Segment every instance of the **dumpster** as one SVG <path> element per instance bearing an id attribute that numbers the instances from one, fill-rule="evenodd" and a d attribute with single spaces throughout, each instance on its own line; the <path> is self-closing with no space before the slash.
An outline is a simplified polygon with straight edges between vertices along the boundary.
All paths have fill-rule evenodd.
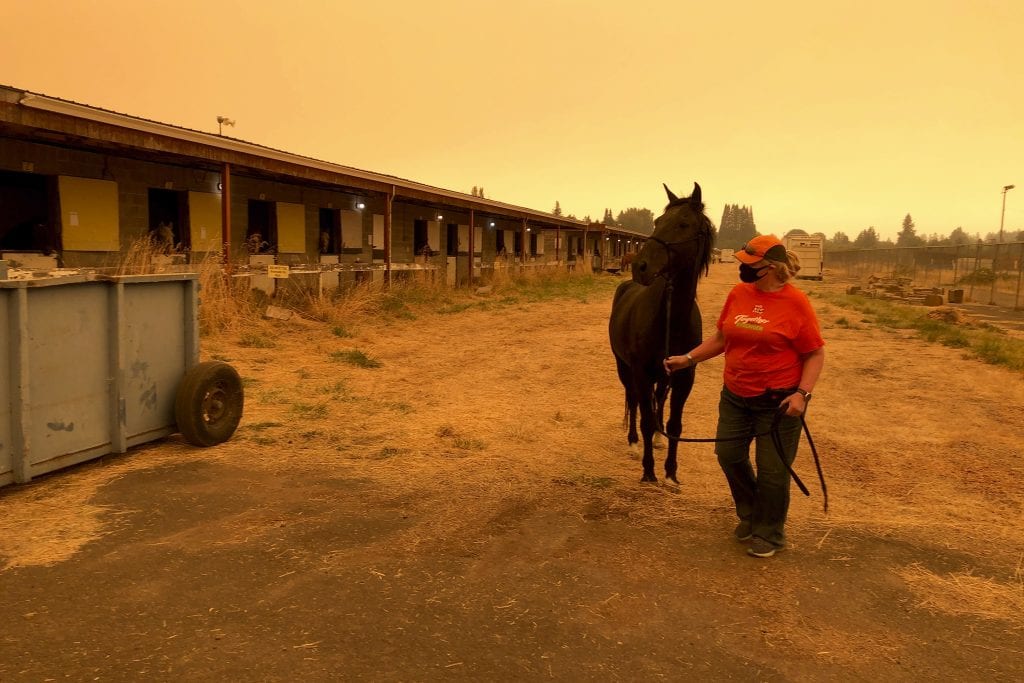
<path id="1" fill-rule="evenodd" d="M 192 444 L 208 447 L 231 437 L 242 415 L 243 395 L 239 374 L 227 363 L 199 363 L 198 276 L 193 273 L 121 276 L 81 275 L 23 280 L 0 280 L 0 322 L 0 364 L 0 486 L 29 481 L 32 477 L 179 432 Z"/>

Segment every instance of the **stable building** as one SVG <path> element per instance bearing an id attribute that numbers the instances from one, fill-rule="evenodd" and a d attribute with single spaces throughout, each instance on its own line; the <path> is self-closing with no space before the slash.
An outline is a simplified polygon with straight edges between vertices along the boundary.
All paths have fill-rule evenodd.
<path id="1" fill-rule="evenodd" d="M 221 135 L 184 128 L 0 85 L 0 258 L 27 268 L 114 268 L 133 244 L 148 237 L 171 265 L 192 266 L 208 258 L 223 258 L 227 270 L 249 274 L 256 287 L 270 264 L 321 272 L 321 284 L 331 287 L 359 277 L 390 278 L 401 272 L 428 271 L 453 285 L 470 283 L 498 269 L 555 266 L 572 268 L 584 263 L 596 269 L 612 268 L 623 254 L 638 250 L 646 236 L 616 227 L 583 221 L 294 154 Z"/>

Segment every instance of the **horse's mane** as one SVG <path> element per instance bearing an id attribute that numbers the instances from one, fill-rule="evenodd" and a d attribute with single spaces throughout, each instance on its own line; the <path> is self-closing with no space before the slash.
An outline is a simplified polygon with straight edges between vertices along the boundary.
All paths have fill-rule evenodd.
<path id="1" fill-rule="evenodd" d="M 698 264 L 698 271 L 706 276 L 709 272 L 710 265 L 712 258 L 712 254 L 716 233 L 714 226 L 710 219 L 703 212 L 703 207 L 701 213 L 702 223 L 701 230 L 705 232 L 706 238 L 703 242 L 704 248 L 699 257 Z"/>

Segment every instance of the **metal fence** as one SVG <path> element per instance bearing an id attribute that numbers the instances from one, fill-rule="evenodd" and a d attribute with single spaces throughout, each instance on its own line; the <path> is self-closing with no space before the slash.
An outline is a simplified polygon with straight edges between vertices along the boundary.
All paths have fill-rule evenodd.
<path id="1" fill-rule="evenodd" d="M 1024 242 L 998 243 L 979 243 L 970 245 L 885 248 L 826 252 L 825 261 L 828 276 L 861 281 L 871 276 L 887 278 L 910 278 L 916 287 L 933 287 L 963 291 L 964 300 L 1021 309 L 1024 304 L 1022 297 L 1022 280 L 1024 276 Z"/>

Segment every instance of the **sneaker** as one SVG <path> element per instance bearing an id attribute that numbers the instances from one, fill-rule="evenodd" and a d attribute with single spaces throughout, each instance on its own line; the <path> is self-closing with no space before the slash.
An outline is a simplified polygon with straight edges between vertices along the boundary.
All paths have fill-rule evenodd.
<path id="1" fill-rule="evenodd" d="M 773 556 L 780 550 L 784 549 L 756 536 L 747 549 L 747 553 L 753 557 L 764 558 L 768 558 Z"/>
<path id="2" fill-rule="evenodd" d="M 746 520 L 741 520 L 734 530 L 734 535 L 739 542 L 744 542 L 750 540 L 752 537 L 752 527 L 750 522 Z"/>

